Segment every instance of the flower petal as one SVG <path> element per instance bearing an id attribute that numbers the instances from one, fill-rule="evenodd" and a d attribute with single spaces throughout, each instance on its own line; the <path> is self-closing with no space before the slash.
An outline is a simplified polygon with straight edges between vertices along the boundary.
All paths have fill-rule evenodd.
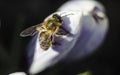
<path id="1" fill-rule="evenodd" d="M 105 14 L 105 10 L 103 6 L 103 5 L 96 1 L 88 0 L 72 0 L 70 1 L 69 1 L 62 5 L 63 6 L 59 8 L 58 11 L 78 11 L 83 12 L 82 22 L 81 26 L 81 30 L 82 30 L 78 39 L 77 40 L 77 41 L 74 47 L 65 58 L 63 61 L 66 62 L 71 62 L 77 60 L 78 60 L 93 53 L 99 46 L 103 41 L 108 30 L 108 19 Z"/>

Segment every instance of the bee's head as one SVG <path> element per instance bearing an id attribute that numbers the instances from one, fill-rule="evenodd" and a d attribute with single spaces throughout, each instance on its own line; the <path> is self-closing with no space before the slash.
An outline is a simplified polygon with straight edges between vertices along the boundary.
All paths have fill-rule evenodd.
<path id="1" fill-rule="evenodd" d="M 62 23 L 63 23 L 62 17 L 61 16 L 57 14 L 53 14 L 53 16 L 52 17 L 56 19 L 57 22 Z"/>

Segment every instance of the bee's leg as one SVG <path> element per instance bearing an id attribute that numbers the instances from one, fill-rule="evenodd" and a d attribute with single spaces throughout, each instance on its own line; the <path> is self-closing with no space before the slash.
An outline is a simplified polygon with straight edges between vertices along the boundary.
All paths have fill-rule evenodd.
<path id="1" fill-rule="evenodd" d="M 61 27 L 60 27 L 56 34 L 57 35 L 67 35 L 69 33 L 65 28 Z"/>
<path id="2" fill-rule="evenodd" d="M 52 40 L 52 45 L 62 45 L 60 43 L 53 41 Z"/>
<path id="3" fill-rule="evenodd" d="M 54 35 L 52 35 L 51 38 L 52 47 L 54 45 L 61 45 L 61 44 L 55 41 L 54 40 Z"/>

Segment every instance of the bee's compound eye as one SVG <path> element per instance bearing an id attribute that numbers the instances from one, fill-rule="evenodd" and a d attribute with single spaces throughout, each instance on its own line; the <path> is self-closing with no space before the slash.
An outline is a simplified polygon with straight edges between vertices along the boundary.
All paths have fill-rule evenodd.
<path id="1" fill-rule="evenodd" d="M 53 14 L 53 18 L 55 18 L 57 22 L 58 22 L 62 23 L 63 21 L 61 16 L 57 14 Z"/>
<path id="2" fill-rule="evenodd" d="M 53 18 L 58 18 L 56 17 L 60 15 L 56 14 L 53 14 Z"/>

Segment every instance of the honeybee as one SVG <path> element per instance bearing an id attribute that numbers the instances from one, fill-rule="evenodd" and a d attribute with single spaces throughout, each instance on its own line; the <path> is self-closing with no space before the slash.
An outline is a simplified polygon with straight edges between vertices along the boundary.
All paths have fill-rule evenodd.
<path id="1" fill-rule="evenodd" d="M 53 14 L 53 15 L 42 23 L 38 24 L 34 26 L 32 26 L 22 31 L 20 34 L 21 37 L 32 36 L 37 32 L 39 32 L 38 35 L 40 36 L 38 36 L 40 47 L 44 50 L 48 50 L 50 46 L 54 45 L 55 44 L 54 37 L 56 35 L 64 35 L 68 34 L 68 30 L 67 32 L 61 25 L 63 24 L 63 20 L 61 16 L 57 14 Z"/>

